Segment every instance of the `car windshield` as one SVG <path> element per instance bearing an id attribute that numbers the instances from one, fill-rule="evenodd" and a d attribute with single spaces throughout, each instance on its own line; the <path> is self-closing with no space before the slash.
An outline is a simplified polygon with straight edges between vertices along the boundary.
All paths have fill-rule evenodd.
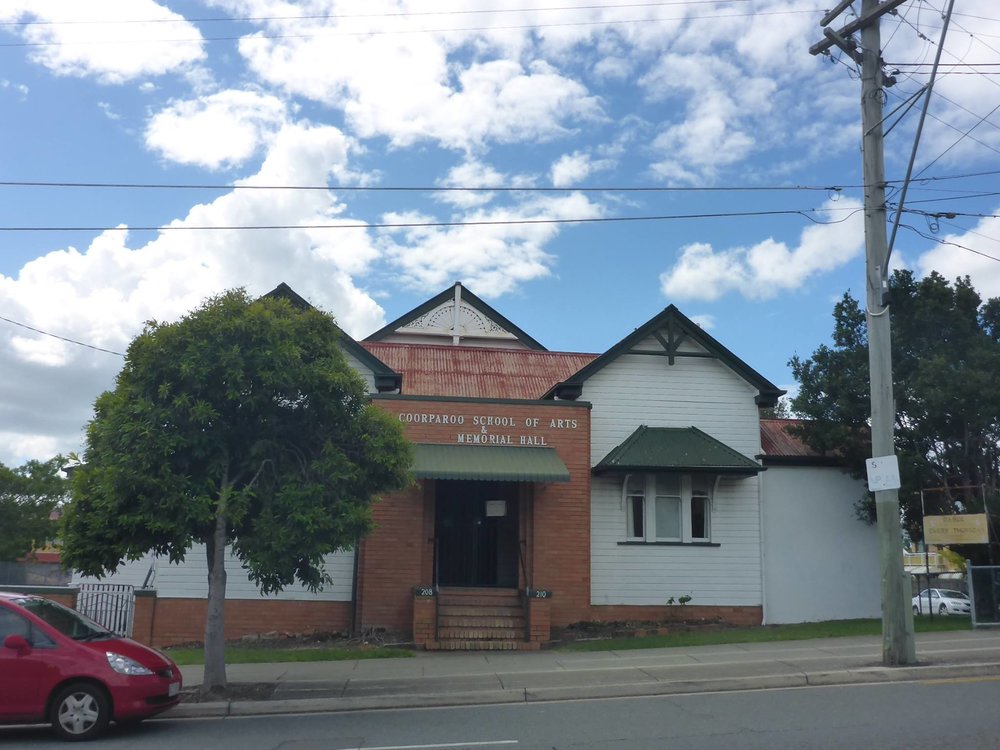
<path id="1" fill-rule="evenodd" d="M 75 640 L 91 640 L 104 637 L 113 636 L 111 632 L 97 623 L 75 611 L 46 599 L 27 598 L 16 601 L 22 608 L 38 617 L 61 633 Z"/>
<path id="2" fill-rule="evenodd" d="M 967 600 L 968 596 L 964 593 L 959 591 L 953 590 L 942 590 L 941 593 L 942 596 L 947 598 L 963 600 Z"/>

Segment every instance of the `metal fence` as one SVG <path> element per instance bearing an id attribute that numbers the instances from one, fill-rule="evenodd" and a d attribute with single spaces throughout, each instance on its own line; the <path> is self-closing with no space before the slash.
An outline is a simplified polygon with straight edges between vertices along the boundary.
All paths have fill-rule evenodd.
<path id="1" fill-rule="evenodd" d="M 990 627 L 1000 625 L 1000 566 L 974 566 L 968 563 L 967 570 L 968 592 L 972 605 L 972 627 Z"/>
<path id="2" fill-rule="evenodd" d="M 133 587 L 129 585 L 115 584 L 81 583 L 78 590 L 76 609 L 118 635 L 130 636 L 132 632 L 135 599 Z"/>

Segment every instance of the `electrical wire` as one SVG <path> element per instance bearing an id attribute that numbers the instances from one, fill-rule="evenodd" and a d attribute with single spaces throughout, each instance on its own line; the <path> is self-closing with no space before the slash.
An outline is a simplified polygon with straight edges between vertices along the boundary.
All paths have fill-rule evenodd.
<path id="1" fill-rule="evenodd" d="M 610 185 L 562 187 L 510 186 L 440 186 L 302 185 L 211 183 L 162 183 L 71 181 L 0 180 L 0 188 L 8 187 L 87 189 L 155 189 L 178 190 L 274 190 L 352 192 L 514 192 L 533 193 L 618 192 L 680 193 L 691 192 L 754 192 L 815 191 L 840 193 L 847 190 L 864 189 L 864 184 L 741 186 L 737 185 L 672 187 L 668 186 L 620 186 Z M 919 179 L 920 184 L 999 175 L 999 169 L 947 175 L 925 176 Z M 902 183 L 902 180 L 887 180 L 886 184 Z"/>
<path id="2" fill-rule="evenodd" d="M 827 185 L 682 187 L 654 186 L 589 186 L 567 187 L 483 186 L 418 186 L 272 185 L 238 184 L 149 183 L 83 182 L 53 181 L 0 181 L 0 187 L 96 188 L 133 189 L 234 190 L 281 190 L 304 191 L 359 192 L 516 192 L 561 193 L 584 192 L 767 192 L 800 190 L 805 191 L 841 192 L 845 186 Z M 846 186 L 856 188 L 864 186 Z"/>
<path id="3" fill-rule="evenodd" d="M 433 16 L 470 15 L 587 10 L 606 10 L 661 7 L 668 6 L 690 6 L 710 4 L 716 5 L 719 0 L 672 0 L 664 2 L 557 6 L 536 8 L 505 8 L 421 11 L 409 11 L 389 13 L 337 14 L 311 14 L 268 16 L 249 16 L 137 19 L 93 20 L 89 19 L 71 20 L 0 21 L 0 27 L 13 26 L 102 25 L 187 23 L 215 23 L 312 20 L 331 20 Z M 753 0 L 729 0 L 734 3 L 747 3 Z"/>
<path id="4" fill-rule="evenodd" d="M 910 183 L 926 116 L 930 102 L 944 44 L 950 22 L 955 0 L 949 0 L 949 4 L 931 72 L 930 79 L 924 91 L 924 98 L 923 105 L 918 123 L 908 164 L 898 203 L 899 208 L 896 213 L 882 266 L 882 277 L 887 274 L 899 223 Z"/>
<path id="5" fill-rule="evenodd" d="M 126 355 L 123 353 L 107 349 L 73 339 L 48 332 L 28 325 L 0 315 L 0 319 L 13 325 L 66 342 L 103 352 L 123 357 Z"/>
<path id="6" fill-rule="evenodd" d="M 946 240 L 927 234 L 908 224 L 902 223 L 900 226 L 913 232 L 926 239 L 941 245 L 952 246 L 986 258 L 1000 263 L 1000 257 L 994 256 L 954 242 Z"/>
<path id="7" fill-rule="evenodd" d="M 620 217 L 603 217 L 556 219 L 532 219 L 364 223 L 342 224 L 287 224 L 265 225 L 206 225 L 198 226 L 184 225 L 144 226 L 0 226 L 0 232 L 78 232 L 99 233 L 113 231 L 245 231 L 284 230 L 389 229 L 482 226 L 502 226 L 578 224 L 730 218 L 799 215 L 818 224 L 836 224 L 847 220 L 850 216 L 863 210 L 859 208 L 850 209 L 846 208 L 806 209 L 661 215 Z M 809 215 L 833 211 L 850 211 L 847 217 L 833 221 L 820 221 Z"/>
<path id="8" fill-rule="evenodd" d="M 403 35 L 425 33 L 440 34 L 529 30 L 552 28 L 573 28 L 603 26 L 614 26 L 640 23 L 645 24 L 660 22 L 687 21 L 774 16 L 811 13 L 816 10 L 780 10 L 698 16 L 691 15 L 668 17 L 633 19 L 610 19 L 594 21 L 568 22 L 545 24 L 525 24 L 479 27 L 428 28 L 385 30 L 373 30 L 350 32 L 327 28 L 321 33 L 285 34 L 269 34 L 257 33 L 246 35 L 167 39 L 90 40 L 80 41 L 0 43 L 0 48 L 34 48 L 88 45 L 129 44 L 169 44 L 242 41 L 246 40 L 309 39 L 333 37 Z"/>

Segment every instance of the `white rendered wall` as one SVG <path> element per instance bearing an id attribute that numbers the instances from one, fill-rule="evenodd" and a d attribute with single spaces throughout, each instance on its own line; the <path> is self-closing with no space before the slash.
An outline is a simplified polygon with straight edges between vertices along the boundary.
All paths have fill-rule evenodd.
<path id="1" fill-rule="evenodd" d="M 762 476 L 764 551 L 763 558 L 765 590 L 764 619 L 767 624 L 878 617 L 881 613 L 879 544 L 876 527 L 857 520 L 853 506 L 865 490 L 863 483 L 836 468 L 771 467 Z"/>
<path id="2" fill-rule="evenodd" d="M 194 598 L 203 599 L 207 597 L 207 571 L 204 545 L 195 545 L 188 552 L 183 563 L 172 564 L 165 558 L 156 559 L 150 554 L 137 561 L 126 562 L 113 574 L 102 579 L 84 577 L 74 573 L 71 585 L 82 583 L 111 583 L 141 587 L 152 564 L 154 571 L 150 586 L 156 589 L 158 598 Z M 254 599 L 336 601 L 350 601 L 352 597 L 354 558 L 354 551 L 344 551 L 325 556 L 326 571 L 333 580 L 332 585 L 326 585 L 322 591 L 312 593 L 297 583 L 287 587 L 282 592 L 266 597 L 262 596 L 254 583 L 249 580 L 247 573 L 236 558 L 229 554 L 226 560 L 227 585 L 226 589 L 227 599 Z"/>
<path id="3" fill-rule="evenodd" d="M 762 602 L 761 574 L 759 478 L 722 478 L 712 504 L 711 541 L 719 546 L 671 545 L 624 545 L 627 518 L 621 501 L 621 476 L 592 478 L 591 579 L 591 602 L 596 605 L 664 605 L 670 597 L 692 596 L 691 605 L 759 606 Z M 581 399 L 592 403 L 592 466 L 643 424 L 652 427 L 696 427 L 751 459 L 760 453 L 759 415 L 754 399 L 757 391 L 716 359 L 679 357 L 669 366 L 666 356 L 630 355 L 620 357 L 586 381 Z M 652 340 L 636 348 L 654 350 L 660 345 Z"/>

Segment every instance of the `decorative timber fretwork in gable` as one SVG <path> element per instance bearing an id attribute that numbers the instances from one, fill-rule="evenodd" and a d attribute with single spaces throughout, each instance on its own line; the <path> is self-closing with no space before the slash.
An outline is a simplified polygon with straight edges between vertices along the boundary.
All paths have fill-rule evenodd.
<path id="1" fill-rule="evenodd" d="M 525 349 L 546 350 L 542 345 L 466 288 L 460 282 L 456 284 L 367 337 L 365 341 L 393 343 L 420 343 L 446 345 L 463 345 Z"/>
<path id="2" fill-rule="evenodd" d="M 766 379 L 679 311 L 674 305 L 670 305 L 660 313 L 572 376 L 550 390 L 546 397 L 572 400 L 580 397 L 586 380 L 615 360 L 624 355 L 640 355 L 666 357 L 668 367 L 676 364 L 676 359 L 690 357 L 713 358 L 732 370 L 758 391 L 756 400 L 759 405 L 771 407 L 784 392 Z"/>

